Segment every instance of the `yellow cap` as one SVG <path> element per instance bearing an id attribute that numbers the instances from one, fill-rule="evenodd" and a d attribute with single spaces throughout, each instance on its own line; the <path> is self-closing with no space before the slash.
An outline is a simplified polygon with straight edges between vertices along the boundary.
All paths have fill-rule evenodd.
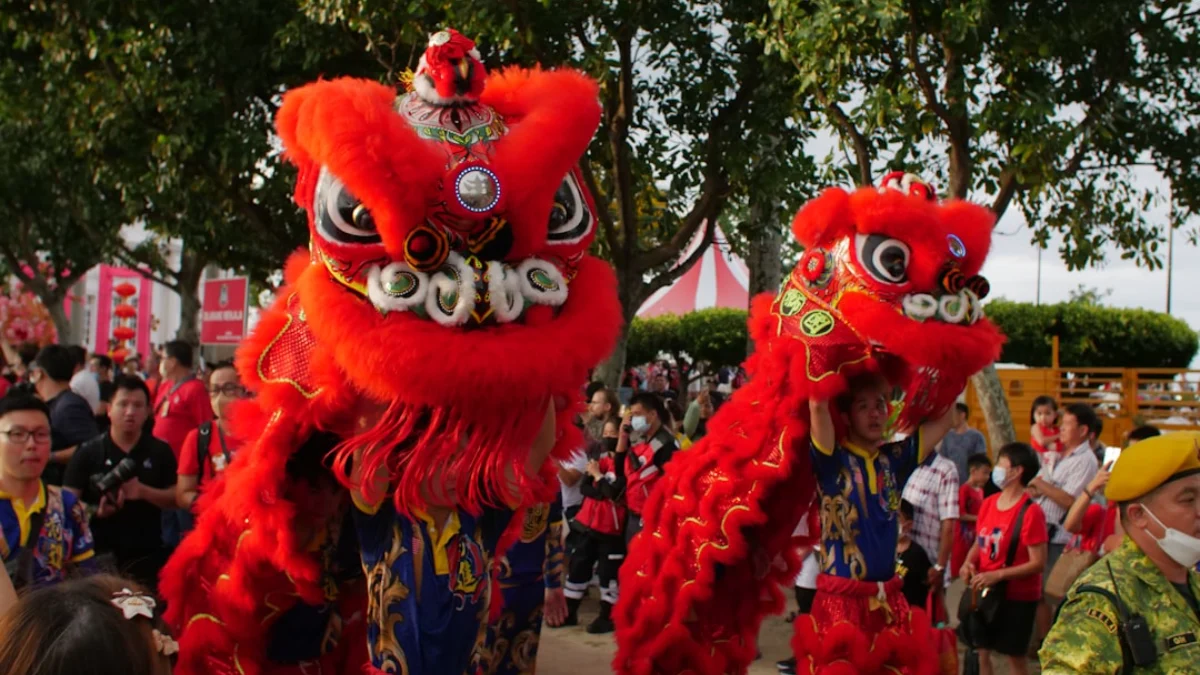
<path id="1" fill-rule="evenodd" d="M 1111 502 L 1125 502 L 1134 500 L 1171 481 L 1189 475 L 1200 473 L 1200 432 L 1187 431 L 1169 433 L 1139 441 L 1123 451 L 1112 470 L 1105 492 L 1106 498 Z"/>

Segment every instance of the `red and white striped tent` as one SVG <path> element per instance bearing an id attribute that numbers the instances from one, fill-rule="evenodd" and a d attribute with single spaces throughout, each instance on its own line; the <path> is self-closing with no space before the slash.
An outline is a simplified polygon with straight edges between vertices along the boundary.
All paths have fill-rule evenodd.
<path id="1" fill-rule="evenodd" d="M 637 312 L 638 317 L 647 318 L 669 313 L 680 315 L 697 310 L 715 307 L 747 309 L 749 304 L 749 271 L 742 259 L 733 253 L 722 230 L 716 226 L 713 242 L 695 265 L 669 287 L 658 290 L 648 298 Z M 702 226 L 696 233 L 686 249 L 679 258 L 680 262 L 687 259 L 702 242 L 704 233 Z"/>

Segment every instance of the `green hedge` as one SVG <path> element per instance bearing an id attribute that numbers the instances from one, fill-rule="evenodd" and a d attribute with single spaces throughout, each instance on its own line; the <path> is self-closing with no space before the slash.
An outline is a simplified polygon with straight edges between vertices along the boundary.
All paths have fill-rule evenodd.
<path id="1" fill-rule="evenodd" d="M 688 313 L 682 316 L 667 314 L 647 319 L 635 318 L 630 327 L 627 345 L 626 363 L 636 365 L 655 361 L 660 353 L 675 355 L 686 354 L 692 363 L 705 363 L 714 368 L 739 364 L 746 358 L 748 335 L 746 310 L 712 308 Z"/>
<path id="2" fill-rule="evenodd" d="M 986 304 L 985 313 L 1005 334 L 1008 340 L 1002 351 L 1001 361 L 1035 367 L 1051 366 L 1052 336 L 1056 334 L 1060 337 L 1060 363 L 1063 367 L 1132 368 L 1187 368 L 1200 348 L 1197 333 L 1185 322 L 1166 314 L 1140 309 L 1121 309 L 1074 303 L 1038 306 L 999 299 Z"/>
<path id="3" fill-rule="evenodd" d="M 1060 338 L 1060 363 L 1065 367 L 1187 368 L 1200 348 L 1197 333 L 1185 322 L 1166 314 L 1139 309 L 1120 309 L 1073 303 L 1038 306 L 999 299 L 986 304 L 986 314 L 1008 336 L 1000 361 L 1035 367 L 1049 367 L 1051 363 L 1051 339 L 1056 332 Z M 697 311 L 681 316 L 668 314 L 648 319 L 635 319 L 630 328 L 626 362 L 632 365 L 654 361 L 661 352 L 674 355 L 687 354 L 694 362 L 705 362 L 714 367 L 739 364 L 745 359 L 747 340 L 747 311 L 715 308 Z"/>

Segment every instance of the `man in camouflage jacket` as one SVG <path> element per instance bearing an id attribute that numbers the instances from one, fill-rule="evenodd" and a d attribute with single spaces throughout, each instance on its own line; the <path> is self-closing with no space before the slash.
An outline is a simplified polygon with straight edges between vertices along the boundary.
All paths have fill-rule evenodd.
<path id="1" fill-rule="evenodd" d="M 1194 570 L 1200 554 L 1200 433 L 1178 432 L 1142 441 L 1124 452 L 1114 468 L 1105 494 L 1110 502 L 1120 504 L 1120 514 L 1127 536 L 1121 547 L 1085 571 L 1071 588 L 1055 622 L 1040 651 L 1042 670 L 1045 675 L 1141 673 L 1200 673 L 1200 575 Z M 1154 648 L 1153 661 L 1134 670 L 1123 624 L 1139 614 L 1149 629 L 1142 632 L 1145 644 Z"/>

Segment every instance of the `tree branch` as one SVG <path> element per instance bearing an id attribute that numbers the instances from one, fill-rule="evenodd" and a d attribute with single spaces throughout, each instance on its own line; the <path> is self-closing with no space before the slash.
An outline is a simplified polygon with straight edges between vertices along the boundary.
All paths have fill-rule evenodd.
<path id="1" fill-rule="evenodd" d="M 1001 172 L 999 188 L 998 192 L 992 203 L 991 208 L 996 217 L 997 224 L 1004 214 L 1018 190 L 1022 187 L 1017 180 L 1015 170 L 1007 168 Z"/>
<path id="2" fill-rule="evenodd" d="M 616 252 L 618 245 L 618 238 L 607 203 L 602 205 L 598 203 L 600 196 L 599 187 L 589 161 L 585 158 L 579 164 L 586 186 L 597 205 L 597 216 L 600 221 L 604 238 L 610 252 Z"/>
<path id="3" fill-rule="evenodd" d="M 699 246 L 684 260 L 674 267 L 655 276 L 647 283 L 642 286 L 642 290 L 635 299 L 634 307 L 639 307 L 644 300 L 660 289 L 669 286 L 689 271 L 693 266 L 699 262 L 711 244 L 714 238 L 719 209 L 716 209 L 710 218 L 705 221 L 705 232 Z"/>
<path id="4" fill-rule="evenodd" d="M 868 141 L 841 107 L 836 103 L 830 100 L 820 86 L 814 83 L 812 87 L 815 97 L 841 131 L 844 138 L 848 136 L 852 146 L 858 168 L 858 182 L 860 186 L 868 186 L 873 184 L 870 147 Z"/>
<path id="5" fill-rule="evenodd" d="M 180 284 L 178 280 L 172 281 L 167 280 L 165 276 L 155 273 L 148 261 L 140 259 L 127 249 L 119 247 L 113 252 L 118 260 L 142 276 L 166 287 L 178 293 L 180 292 Z M 172 276 L 178 275 L 175 271 L 171 270 Z"/>
<path id="6" fill-rule="evenodd" d="M 612 154 L 614 190 L 620 216 L 620 227 L 622 234 L 622 251 L 626 259 L 631 255 L 637 238 L 636 197 L 633 193 L 633 180 L 628 139 L 628 131 L 634 113 L 635 97 L 633 82 L 633 66 L 631 48 L 632 38 L 623 26 L 618 32 L 617 43 L 619 59 L 619 73 L 615 89 L 609 97 L 609 140 Z"/>
<path id="7" fill-rule="evenodd" d="M 906 4 L 909 21 L 909 29 L 906 33 L 905 38 L 907 56 L 912 65 L 914 75 L 931 111 L 949 126 L 951 123 L 949 111 L 938 98 L 937 91 L 931 76 L 920 58 L 917 43 L 918 37 L 921 33 L 921 28 L 917 16 L 915 4 L 911 0 Z"/>

